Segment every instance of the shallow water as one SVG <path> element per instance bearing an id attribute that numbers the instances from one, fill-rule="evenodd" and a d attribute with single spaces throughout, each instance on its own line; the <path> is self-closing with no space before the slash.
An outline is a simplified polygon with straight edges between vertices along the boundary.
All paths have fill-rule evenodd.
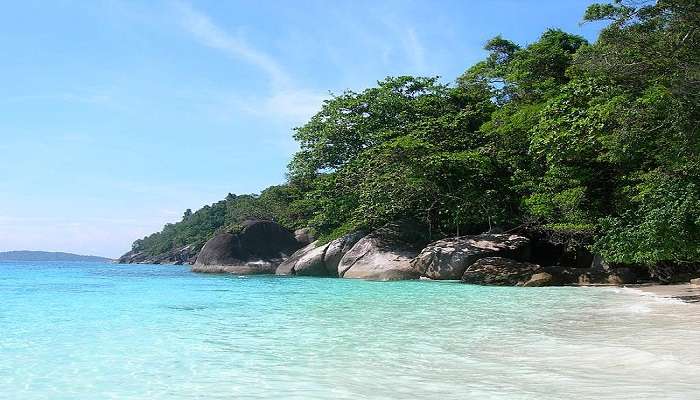
<path id="1" fill-rule="evenodd" d="M 504 288 L 471 286 L 450 282 L 371 282 L 336 279 L 212 276 L 191 274 L 186 267 L 74 263 L 15 264 L 0 262 L 0 399 L 502 399 L 700 399 L 700 306 L 643 296 L 628 290 L 596 288 Z"/>

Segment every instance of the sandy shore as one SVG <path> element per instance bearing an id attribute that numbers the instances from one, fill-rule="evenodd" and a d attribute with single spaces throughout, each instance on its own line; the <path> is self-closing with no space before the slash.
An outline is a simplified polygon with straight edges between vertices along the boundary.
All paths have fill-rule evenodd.
<path id="1" fill-rule="evenodd" d="M 684 284 L 662 285 L 654 284 L 628 285 L 627 287 L 638 289 L 644 292 L 653 294 L 660 297 L 673 298 L 687 302 L 700 304 L 700 285 L 689 284 Z"/>

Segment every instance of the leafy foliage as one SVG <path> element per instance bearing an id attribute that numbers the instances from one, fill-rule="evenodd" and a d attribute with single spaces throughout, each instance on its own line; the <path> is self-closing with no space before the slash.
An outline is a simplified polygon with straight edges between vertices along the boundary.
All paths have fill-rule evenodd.
<path id="1" fill-rule="evenodd" d="M 361 92 L 347 91 L 326 101 L 321 110 L 293 134 L 301 147 L 290 163 L 288 184 L 268 188 L 259 195 L 233 196 L 184 216 L 181 223 L 166 225 L 163 231 L 136 242 L 133 247 L 156 254 L 186 244 L 200 245 L 219 229 L 234 229 L 248 217 L 273 219 L 290 228 L 311 226 L 326 240 L 357 229 L 372 229 L 393 221 L 409 219 L 421 223 L 427 237 L 457 235 L 500 227 L 506 229 L 523 224 L 581 237 L 596 235 L 595 250 L 611 261 L 648 264 L 700 262 L 700 123 L 698 101 L 700 90 L 700 0 L 616 0 L 590 6 L 583 18 L 587 21 L 609 21 L 595 44 L 557 29 L 548 30 L 535 42 L 523 47 L 498 35 L 486 43 L 487 57 L 464 72 L 453 85 L 441 83 L 437 77 L 390 77 Z"/>
<path id="2" fill-rule="evenodd" d="M 304 210 L 290 206 L 300 195 L 299 189 L 291 185 L 280 185 L 267 188 L 259 195 L 239 195 L 229 194 L 226 199 L 204 207 L 193 213 L 189 209 L 185 212 L 181 221 L 174 224 L 166 224 L 162 231 L 153 234 L 135 241 L 132 247 L 133 251 L 143 251 L 150 255 L 166 253 L 174 249 L 190 245 L 197 250 L 217 232 L 225 231 L 234 232 L 240 229 L 243 221 L 252 218 L 273 220 L 292 229 L 304 225 L 305 216 Z"/>

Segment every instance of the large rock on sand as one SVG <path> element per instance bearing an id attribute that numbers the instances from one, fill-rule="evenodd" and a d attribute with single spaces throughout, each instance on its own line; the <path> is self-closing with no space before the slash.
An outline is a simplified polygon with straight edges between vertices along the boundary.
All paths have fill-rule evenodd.
<path id="1" fill-rule="evenodd" d="M 215 236 L 206 243 L 200 252 L 195 263 L 191 269 L 195 272 L 228 273 L 241 275 L 256 274 L 274 274 L 277 267 L 281 262 L 300 247 L 292 232 L 272 221 L 251 220 L 243 223 L 243 229 L 238 233 L 222 233 Z"/>
<path id="2" fill-rule="evenodd" d="M 536 273 L 531 276 L 528 281 L 527 281 L 521 286 L 528 287 L 535 287 L 548 286 L 554 284 L 554 277 L 550 273 L 544 272 L 539 272 L 541 273 Z"/>
<path id="3" fill-rule="evenodd" d="M 410 225 L 403 223 L 394 223 L 381 228 L 360 239 L 347 253 L 342 256 L 338 265 L 338 276 L 345 278 L 353 278 L 373 280 L 406 280 L 419 278 L 420 274 L 410 262 L 419 252 L 419 244 L 411 237 L 414 233 Z"/>
<path id="4" fill-rule="evenodd" d="M 536 264 L 522 262 L 500 257 L 486 257 L 478 260 L 467 268 L 461 280 L 464 283 L 483 285 L 508 286 L 520 286 L 530 281 L 533 276 L 538 281 L 544 278 L 551 279 L 551 275 L 547 277 L 536 275 L 542 272 L 542 267 Z M 531 286 L 536 286 L 532 281 Z"/>
<path id="5" fill-rule="evenodd" d="M 291 257 L 280 264 L 275 273 L 281 275 L 318 276 L 325 276 L 338 277 L 338 265 L 342 256 L 350 250 L 365 234 L 362 232 L 355 232 L 336 239 L 328 243 L 320 245 L 317 241 L 295 252 Z"/>
<path id="6" fill-rule="evenodd" d="M 487 257 L 503 257 L 523 261 L 528 260 L 530 253 L 530 242 L 528 238 L 522 236 L 506 234 L 482 234 L 448 238 L 431 243 L 423 249 L 413 262 L 413 266 L 421 275 L 431 279 L 442 280 L 456 280 L 461 278 L 467 268 L 478 260 Z"/>

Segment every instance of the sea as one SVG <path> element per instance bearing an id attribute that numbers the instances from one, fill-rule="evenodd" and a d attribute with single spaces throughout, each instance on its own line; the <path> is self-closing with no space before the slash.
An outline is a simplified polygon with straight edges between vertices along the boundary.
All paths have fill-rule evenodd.
<path id="1" fill-rule="evenodd" d="M 345 279 L 262 276 L 201 275 L 190 272 L 187 266 L 127 265 L 96 263 L 4 263 L 0 263 L 0 399 L 150 399 L 636 399 L 700 399 L 700 305 L 645 295 L 633 289 L 564 287 L 531 288 L 471 286 L 449 281 L 375 282 Z"/>

